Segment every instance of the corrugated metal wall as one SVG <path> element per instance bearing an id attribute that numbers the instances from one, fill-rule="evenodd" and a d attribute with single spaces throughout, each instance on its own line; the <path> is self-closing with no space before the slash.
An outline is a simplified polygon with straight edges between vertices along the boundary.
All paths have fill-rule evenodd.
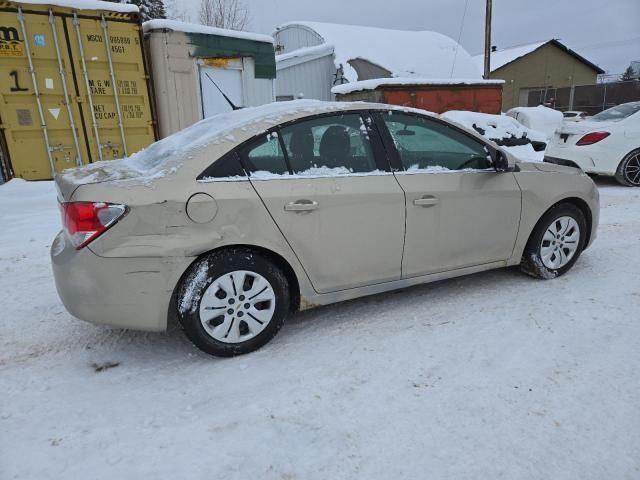
<path id="1" fill-rule="evenodd" d="M 274 101 L 274 79 L 265 79 L 255 78 L 255 62 L 253 58 L 245 57 L 243 59 L 243 76 L 242 76 L 245 107 L 259 106 Z"/>
<path id="2" fill-rule="evenodd" d="M 276 97 L 283 97 L 292 96 L 297 99 L 301 94 L 304 98 L 328 101 L 334 100 L 334 96 L 330 91 L 333 85 L 334 75 L 336 70 L 333 59 L 333 55 L 331 54 L 326 56 L 302 63 L 286 68 L 277 70 Z"/>
<path id="3" fill-rule="evenodd" d="M 300 26 L 288 26 L 279 31 L 275 35 L 275 44 L 280 47 L 277 53 L 279 54 L 285 54 L 297 49 L 319 45 L 324 43 L 322 38 L 318 34 L 311 30 Z"/>

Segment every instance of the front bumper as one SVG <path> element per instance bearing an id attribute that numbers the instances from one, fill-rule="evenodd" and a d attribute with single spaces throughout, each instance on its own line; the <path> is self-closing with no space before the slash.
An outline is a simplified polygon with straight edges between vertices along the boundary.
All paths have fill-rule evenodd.
<path id="1" fill-rule="evenodd" d="M 96 255 L 87 247 L 77 251 L 66 238 L 64 233 L 60 232 L 51 245 L 51 260 L 57 291 L 64 305 L 71 315 L 85 321 L 136 330 L 161 331 L 166 329 L 170 301 L 174 288 L 183 272 L 187 269 L 193 258 L 107 258 Z"/>

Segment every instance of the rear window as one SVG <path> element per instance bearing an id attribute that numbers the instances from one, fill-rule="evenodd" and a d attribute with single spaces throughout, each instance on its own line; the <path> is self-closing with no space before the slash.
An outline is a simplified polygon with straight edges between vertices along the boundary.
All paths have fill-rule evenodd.
<path id="1" fill-rule="evenodd" d="M 606 110 L 592 117 L 591 120 L 596 121 L 611 121 L 622 120 L 640 111 L 640 102 L 635 102 L 633 103 L 629 103 L 616 106 Z"/>

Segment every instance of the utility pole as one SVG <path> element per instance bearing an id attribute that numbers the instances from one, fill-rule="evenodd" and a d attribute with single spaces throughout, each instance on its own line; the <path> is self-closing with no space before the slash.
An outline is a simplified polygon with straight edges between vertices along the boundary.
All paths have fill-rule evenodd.
<path id="1" fill-rule="evenodd" d="M 487 79 L 489 78 L 491 71 L 491 64 L 490 59 L 492 46 L 491 43 L 491 35 L 492 13 L 492 0 L 486 0 L 485 30 L 485 38 L 484 61 L 484 78 Z"/>

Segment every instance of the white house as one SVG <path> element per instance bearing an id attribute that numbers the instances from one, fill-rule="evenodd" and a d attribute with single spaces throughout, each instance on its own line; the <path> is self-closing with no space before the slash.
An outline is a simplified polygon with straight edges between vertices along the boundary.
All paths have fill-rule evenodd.
<path id="1" fill-rule="evenodd" d="M 279 26 L 274 33 L 276 53 L 276 67 L 277 71 L 276 94 L 278 100 L 288 100 L 300 97 L 324 100 L 333 100 L 331 88 L 346 83 L 380 78 L 405 77 L 448 79 L 482 80 L 482 76 L 468 52 L 455 41 L 447 36 L 432 31 L 406 31 L 360 26 L 311 22 L 292 22 Z"/>

